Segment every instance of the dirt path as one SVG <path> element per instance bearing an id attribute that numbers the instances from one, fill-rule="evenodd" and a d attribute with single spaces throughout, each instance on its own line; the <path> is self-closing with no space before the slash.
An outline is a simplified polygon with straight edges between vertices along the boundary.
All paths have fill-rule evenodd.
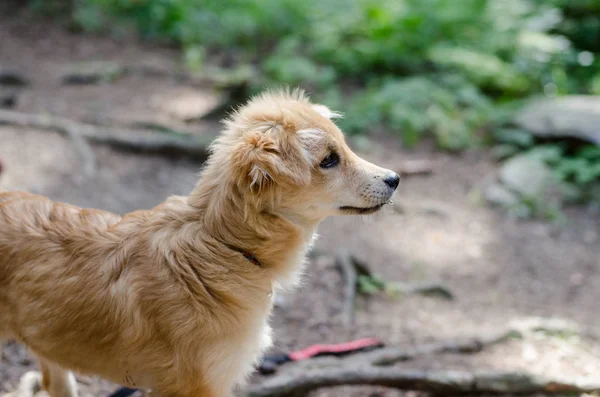
<path id="1" fill-rule="evenodd" d="M 382 296 L 358 299 L 356 325 L 351 331 L 341 325 L 342 280 L 331 258 L 321 257 L 310 263 L 303 288 L 284 297 L 273 317 L 278 349 L 298 348 L 317 342 L 338 342 L 352 337 L 375 336 L 391 343 L 407 344 L 482 333 L 518 318 L 534 316 L 558 316 L 600 329 L 597 305 L 600 293 L 600 214 L 592 209 L 580 208 L 567 211 L 568 223 L 560 226 L 536 221 L 515 221 L 496 211 L 471 204 L 467 193 L 496 168 L 485 153 L 477 151 L 451 157 L 425 147 L 416 151 L 406 152 L 392 138 L 376 138 L 364 156 L 390 168 L 407 159 L 432 159 L 436 165 L 434 175 L 402 181 L 395 202 L 405 211 L 402 215 L 390 208 L 373 217 L 328 219 L 321 227 L 317 250 L 331 254 L 344 247 L 363 260 L 386 279 L 406 281 L 440 280 L 457 294 L 454 302 L 425 297 L 407 297 L 401 300 Z M 112 83 L 88 86 L 63 86 L 59 80 L 66 69 L 81 61 L 113 60 L 128 65 L 176 68 L 180 56 L 173 50 L 113 39 L 66 34 L 55 26 L 18 19 L 0 20 L 0 67 L 19 71 L 30 79 L 30 86 L 19 90 L 17 110 L 27 112 L 47 112 L 84 120 L 157 121 L 183 125 L 177 115 L 178 104 L 194 101 L 200 106 L 216 99 L 211 87 L 192 88 L 167 77 L 126 76 Z M 120 213 L 153 206 L 172 194 L 186 194 L 195 182 L 199 164 L 189 160 L 120 153 L 104 147 L 93 147 L 99 163 L 95 176 L 86 179 L 80 175 L 81 163 L 72 143 L 55 133 L 0 126 L 0 156 L 7 169 L 0 179 L 0 188 L 28 190 L 82 206 L 103 208 Z M 407 368 L 470 368 L 511 370 L 524 369 L 547 375 L 575 376 L 596 373 L 600 364 L 599 347 L 586 339 L 541 337 L 527 342 L 513 341 L 472 356 L 447 355 L 401 364 Z M 35 366 L 22 347 L 10 345 L 3 349 L 0 364 L 0 392 L 12 390 L 23 371 Z M 96 379 L 81 377 L 83 395 L 103 396 L 115 386 Z M 316 394 L 324 396 L 373 395 L 396 395 L 396 392 L 360 388 L 323 391 Z M 217 126 L 208 123 L 191 126 L 198 133 L 213 133 Z"/>

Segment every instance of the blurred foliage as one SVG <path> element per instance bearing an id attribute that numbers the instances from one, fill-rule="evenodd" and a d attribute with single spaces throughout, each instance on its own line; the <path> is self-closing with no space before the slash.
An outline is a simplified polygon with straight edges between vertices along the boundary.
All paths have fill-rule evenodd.
<path id="1" fill-rule="evenodd" d="M 529 203 L 524 203 L 526 208 L 527 216 L 543 209 L 543 217 L 553 217 L 557 214 L 556 210 L 564 204 L 593 202 L 600 203 L 600 148 L 596 145 L 587 143 L 564 141 L 541 143 L 535 141 L 534 137 L 525 131 L 512 128 L 497 128 L 492 132 L 494 140 L 497 144 L 492 151 L 493 155 L 500 159 L 506 158 L 519 153 L 538 159 L 551 168 L 553 175 L 553 186 L 559 191 L 555 191 L 554 203 L 545 202 L 542 197 L 533 197 Z M 556 208 L 548 205 L 553 204 Z"/>
<path id="2" fill-rule="evenodd" d="M 168 40 L 182 46 L 184 59 L 193 70 L 201 70 L 207 62 L 219 62 L 225 67 L 252 65 L 260 72 L 250 80 L 252 90 L 284 84 L 303 87 L 316 94 L 317 99 L 347 113 L 341 123 L 350 133 L 362 133 L 384 128 L 398 134 L 407 145 L 414 145 L 425 135 L 432 135 L 442 149 L 457 150 L 478 144 L 482 133 L 507 114 L 510 103 L 538 94 L 552 96 L 579 93 L 600 93 L 600 0 L 406 0 L 232 0 L 225 2 L 218 0 L 65 0 L 72 5 L 73 20 L 87 30 L 118 29 L 126 24 L 133 25 L 146 38 Z"/>
<path id="3" fill-rule="evenodd" d="M 566 144 L 547 144 L 531 148 L 528 152 L 529 155 L 534 156 L 542 160 L 553 169 L 555 178 L 560 184 L 563 200 L 569 202 L 577 202 L 600 201 L 600 147 L 593 145 L 584 145 L 575 150 L 571 150 Z"/>

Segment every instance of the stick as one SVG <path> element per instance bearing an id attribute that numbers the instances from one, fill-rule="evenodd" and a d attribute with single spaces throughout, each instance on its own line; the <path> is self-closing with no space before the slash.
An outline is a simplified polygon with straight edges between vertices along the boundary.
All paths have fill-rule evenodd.
<path id="1" fill-rule="evenodd" d="M 353 324 L 358 283 L 358 277 L 363 275 L 369 277 L 374 277 L 368 265 L 352 256 L 346 250 L 341 250 L 336 256 L 336 261 L 342 272 L 344 279 L 344 302 L 342 314 L 343 324 L 347 327 Z M 392 292 L 398 292 L 406 295 L 417 294 L 436 295 L 449 300 L 453 299 L 454 295 L 449 289 L 442 285 L 433 283 L 421 284 L 393 283 L 386 283 L 382 282 L 381 289 L 388 289 Z"/>
<path id="2" fill-rule="evenodd" d="M 348 252 L 341 250 L 336 257 L 336 260 L 342 271 L 344 278 L 345 287 L 344 290 L 344 305 L 342 315 L 343 322 L 345 326 L 350 326 L 353 322 L 354 317 L 357 282 L 357 271 L 352 258 Z"/>
<path id="3" fill-rule="evenodd" d="M 586 384 L 575 381 L 566 381 L 554 379 L 545 379 L 528 373 L 493 372 L 439 371 L 435 372 L 366 366 L 356 366 L 345 368 L 334 368 L 326 370 L 315 370 L 293 375 L 286 375 L 271 379 L 258 386 L 250 388 L 246 394 L 247 397 L 288 397 L 303 396 L 310 392 L 323 387 L 330 387 L 344 385 L 366 385 L 381 386 L 404 390 L 415 390 L 440 394 L 466 395 L 475 393 L 504 394 L 522 394 L 545 393 L 549 394 L 570 393 L 589 393 L 600 389 L 600 378 Z"/>
<path id="4" fill-rule="evenodd" d="M 424 355 L 440 353 L 474 353 L 479 352 L 488 346 L 506 341 L 512 338 L 522 338 L 523 334 L 515 329 L 510 328 L 487 336 L 451 340 L 418 345 L 412 348 L 389 347 L 361 354 L 355 357 L 356 361 L 366 362 L 376 366 L 389 366 L 401 361 L 408 361 Z"/>
<path id="5" fill-rule="evenodd" d="M 108 145 L 116 148 L 139 152 L 155 152 L 165 154 L 174 153 L 188 155 L 197 160 L 204 161 L 207 156 L 209 147 L 212 137 L 196 137 L 176 134 L 162 133 L 150 130 L 124 129 L 108 127 L 103 127 L 82 123 L 65 118 L 49 115 L 27 114 L 19 112 L 4 110 L 0 110 L 0 124 L 7 124 L 25 127 L 52 130 L 65 134 L 70 137 L 77 135 L 96 143 Z"/>
<path id="6" fill-rule="evenodd" d="M 454 295 L 448 288 L 441 284 L 433 283 L 414 284 L 404 283 L 400 283 L 396 282 L 391 284 L 391 288 L 394 292 L 398 292 L 405 295 L 417 294 L 424 295 L 431 295 L 440 297 L 444 299 L 450 300 L 454 300 Z"/>
<path id="7" fill-rule="evenodd" d="M 406 295 L 418 294 L 425 295 L 434 295 L 449 300 L 454 299 L 454 295 L 450 289 L 443 285 L 438 283 L 412 283 L 390 282 L 383 282 L 382 288 L 391 292 Z M 374 277 L 373 273 L 367 264 L 353 256 L 350 256 L 351 263 L 353 264 L 355 271 L 359 276 Z"/>

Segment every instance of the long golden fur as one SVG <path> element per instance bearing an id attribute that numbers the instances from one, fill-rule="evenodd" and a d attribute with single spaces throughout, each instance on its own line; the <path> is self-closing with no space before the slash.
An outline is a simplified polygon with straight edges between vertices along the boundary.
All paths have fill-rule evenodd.
<path id="1" fill-rule="evenodd" d="M 259 95 L 232 115 L 216 142 L 196 187 L 188 197 L 173 197 L 152 209 L 120 216 L 99 210 L 83 209 L 24 192 L 0 192 L 0 339 L 14 338 L 27 345 L 39 358 L 43 377 L 42 384 L 52 397 L 74 397 L 77 391 L 71 370 L 94 374 L 128 386 L 151 389 L 160 396 L 225 397 L 249 372 L 262 351 L 272 343 L 268 323 L 273 290 L 296 283 L 318 224 L 329 215 L 374 212 L 389 200 L 398 183 L 397 175 L 360 159 L 348 147 L 341 132 L 331 120 L 337 115 L 322 105 L 313 105 L 301 91 L 281 92 Z"/>

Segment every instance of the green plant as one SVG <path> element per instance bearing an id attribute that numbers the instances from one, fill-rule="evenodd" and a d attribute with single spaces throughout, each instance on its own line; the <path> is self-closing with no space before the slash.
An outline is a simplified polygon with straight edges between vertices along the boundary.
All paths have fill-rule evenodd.
<path id="1" fill-rule="evenodd" d="M 83 29 L 96 30 L 131 24 L 146 38 L 170 41 L 182 46 L 185 62 L 195 71 L 219 59 L 227 60 L 225 66 L 253 65 L 257 72 L 250 81 L 250 91 L 283 84 L 304 87 L 315 93 L 318 100 L 345 112 L 343 126 L 352 133 L 365 133 L 377 129 L 391 129 L 409 146 L 417 144 L 423 137 L 433 136 L 442 149 L 457 150 L 479 144 L 482 133 L 511 116 L 511 105 L 536 94 L 557 95 L 600 92 L 600 37 L 599 0 L 461 0 L 459 7 L 455 0 L 313 0 L 235 0 L 224 2 L 216 0 L 73 0 L 72 17 Z M 508 156 L 514 149 L 523 150 L 521 143 L 508 143 L 497 155 Z M 52 0 L 65 5 L 71 1 Z M 32 4 L 44 4 L 39 0 L 31 0 Z"/>
<path id="2" fill-rule="evenodd" d="M 358 284 L 358 293 L 366 295 L 375 295 L 382 292 L 389 296 L 394 297 L 400 297 L 404 291 L 398 283 L 385 281 L 380 276 L 376 275 L 359 275 L 357 280 Z"/>
<path id="3" fill-rule="evenodd" d="M 559 189 L 558 194 L 562 203 L 595 201 L 600 202 L 600 197 L 598 194 L 598 189 L 600 185 L 600 147 L 591 144 L 587 144 L 577 149 L 570 149 L 568 145 L 564 144 L 547 144 L 534 147 L 527 152 L 530 155 L 538 158 L 551 167 L 556 185 Z"/>
<path id="4" fill-rule="evenodd" d="M 432 133 L 441 147 L 450 150 L 459 150 L 473 145 L 474 141 L 473 131 L 483 126 L 487 117 L 487 112 L 491 111 L 491 104 L 479 91 L 475 86 L 470 85 L 459 76 L 442 75 L 440 76 L 422 76 L 402 79 L 384 78 L 354 97 L 351 103 L 347 104 L 348 115 L 341 123 L 349 133 L 360 133 L 376 127 L 387 128 L 401 137 L 407 146 L 415 146 L 425 133 Z"/>

